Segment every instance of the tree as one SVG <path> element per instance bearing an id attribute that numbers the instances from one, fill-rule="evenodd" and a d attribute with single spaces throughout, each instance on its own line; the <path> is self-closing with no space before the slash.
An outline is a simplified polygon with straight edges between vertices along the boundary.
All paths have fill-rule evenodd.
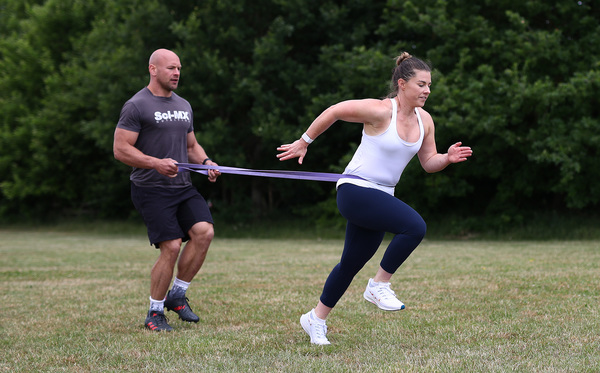
<path id="1" fill-rule="evenodd" d="M 540 0 L 463 2 L 457 0 L 389 1 L 279 0 L 208 0 L 197 3 L 179 0 L 81 2 L 77 0 L 0 1 L 0 91 L 0 218 L 88 214 L 96 216 L 125 216 L 132 212 L 128 187 L 128 168 L 112 158 L 112 137 L 122 104 L 147 83 L 147 59 L 152 51 L 163 46 L 177 51 L 184 67 L 178 92 L 192 103 L 197 137 L 213 159 L 222 165 L 274 169 L 278 168 L 341 172 L 360 140 L 360 124 L 337 123 L 312 146 L 304 165 L 277 162 L 275 147 L 298 138 L 320 111 L 343 99 L 386 96 L 395 56 L 405 50 L 434 64 L 432 91 L 426 107 L 435 119 L 438 148 L 443 151 L 458 139 L 474 148 L 475 154 L 469 162 L 426 176 L 415 160 L 409 164 L 397 188 L 397 195 L 428 216 L 456 213 L 473 216 L 472 225 L 480 224 L 482 215 L 491 215 L 496 222 L 516 223 L 535 211 L 582 211 L 597 207 L 600 199 L 597 132 L 599 116 L 595 95 L 599 85 L 600 7 L 589 1 L 565 1 L 555 4 Z M 282 209 L 313 219 L 337 218 L 333 185 L 321 183 L 228 176 L 209 186 L 202 176 L 193 179 L 213 202 L 217 214 L 233 221 L 268 215 Z"/>

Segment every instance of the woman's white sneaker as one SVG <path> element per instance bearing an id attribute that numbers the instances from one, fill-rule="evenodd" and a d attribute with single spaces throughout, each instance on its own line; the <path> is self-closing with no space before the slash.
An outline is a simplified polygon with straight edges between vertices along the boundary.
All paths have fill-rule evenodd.
<path id="1" fill-rule="evenodd" d="M 383 310 L 390 311 L 400 310 L 405 308 L 405 305 L 399 300 L 397 298 L 393 290 L 391 290 L 389 282 L 383 283 L 374 282 L 373 279 L 369 279 L 368 284 L 364 293 L 364 298 L 368 301 L 373 303 Z"/>
<path id="2" fill-rule="evenodd" d="M 318 319 L 314 313 L 314 309 L 309 312 L 301 316 L 300 321 L 301 325 L 306 333 L 310 336 L 311 342 L 312 344 L 323 345 L 329 345 L 330 343 L 326 336 L 327 331 L 327 327 L 325 321 Z"/>

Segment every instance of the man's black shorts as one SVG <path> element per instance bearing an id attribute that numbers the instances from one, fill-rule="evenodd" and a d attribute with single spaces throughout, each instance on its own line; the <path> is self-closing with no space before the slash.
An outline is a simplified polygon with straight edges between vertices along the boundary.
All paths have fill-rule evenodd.
<path id="1" fill-rule="evenodd" d="M 208 222 L 214 224 L 208 205 L 205 200 L 193 185 L 187 187 L 177 188 L 141 187 L 131 183 L 131 196 L 134 206 L 141 215 L 147 227 L 150 244 L 158 247 L 159 242 L 181 238 L 185 241 L 189 240 L 188 232 L 197 222 Z"/>

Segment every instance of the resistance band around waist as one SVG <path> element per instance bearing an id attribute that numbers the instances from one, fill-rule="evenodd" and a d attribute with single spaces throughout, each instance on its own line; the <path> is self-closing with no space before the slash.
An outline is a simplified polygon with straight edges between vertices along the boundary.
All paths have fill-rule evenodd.
<path id="1" fill-rule="evenodd" d="M 209 169 L 213 169 L 223 173 L 243 175 L 265 177 L 291 179 L 336 182 L 342 178 L 362 179 L 361 177 L 353 175 L 317 172 L 296 171 L 276 170 L 258 170 L 221 166 L 204 165 L 185 163 L 176 163 L 180 171 L 184 170 L 203 174 L 207 174 Z"/>

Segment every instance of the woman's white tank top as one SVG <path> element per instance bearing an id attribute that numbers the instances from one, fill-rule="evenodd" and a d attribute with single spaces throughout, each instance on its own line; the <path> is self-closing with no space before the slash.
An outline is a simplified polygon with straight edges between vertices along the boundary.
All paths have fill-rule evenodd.
<path id="1" fill-rule="evenodd" d="M 399 136 L 396 126 L 397 112 L 397 105 L 395 99 L 391 97 L 392 107 L 392 117 L 387 129 L 381 134 L 374 136 L 367 135 L 363 129 L 361 142 L 353 157 L 347 166 L 343 174 L 357 175 L 363 179 L 341 178 L 337 183 L 336 188 L 343 183 L 351 183 L 356 185 L 378 189 L 394 196 L 395 187 L 408 163 L 420 149 L 424 136 L 424 127 L 418 109 L 415 108 L 419 126 L 420 134 L 418 141 L 410 144 Z"/>

